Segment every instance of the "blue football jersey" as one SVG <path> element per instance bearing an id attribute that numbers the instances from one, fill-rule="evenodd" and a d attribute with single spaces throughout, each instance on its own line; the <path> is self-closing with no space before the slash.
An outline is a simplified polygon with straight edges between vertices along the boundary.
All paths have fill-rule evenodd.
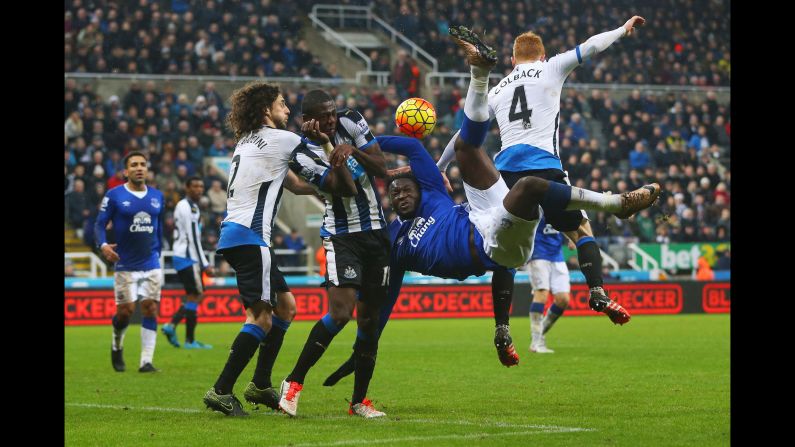
<path id="1" fill-rule="evenodd" d="M 542 216 L 537 228 L 534 243 L 534 247 L 531 260 L 535 260 L 539 259 L 546 260 L 553 262 L 563 262 L 564 260 L 562 249 L 563 245 L 564 237 L 560 232 L 554 229 L 551 225 L 546 223 Z"/>
<path id="2" fill-rule="evenodd" d="M 377 139 L 382 151 L 408 156 L 414 174 L 420 186 L 420 201 L 414 219 L 407 221 L 396 219 L 389 226 L 392 249 L 390 266 L 394 273 L 401 271 L 412 271 L 444 278 L 464 279 L 471 275 L 480 276 L 487 270 L 500 267 L 487 256 L 482 248 L 483 240 L 478 232 L 474 230 L 474 243 L 485 269 L 479 268 L 472 261 L 469 246 L 469 237 L 470 225 L 468 208 L 462 205 L 456 205 L 445 189 L 442 177 L 435 163 L 426 150 L 417 140 L 405 137 L 393 137 L 379 136 Z"/>
<path id="3" fill-rule="evenodd" d="M 164 204 L 163 194 L 155 188 L 148 187 L 144 195 L 140 198 L 127 189 L 126 184 L 114 188 L 107 192 L 102 202 L 95 226 L 97 248 L 106 242 L 106 224 L 111 220 L 117 246 L 115 250 L 121 259 L 115 264 L 115 271 L 142 271 L 160 268 L 159 258 L 162 246 L 162 211 Z"/>

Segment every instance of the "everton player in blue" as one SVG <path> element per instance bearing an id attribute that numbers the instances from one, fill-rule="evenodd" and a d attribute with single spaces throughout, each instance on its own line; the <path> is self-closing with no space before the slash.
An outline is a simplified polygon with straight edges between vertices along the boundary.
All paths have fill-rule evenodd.
<path id="1" fill-rule="evenodd" d="M 114 291 L 117 310 L 112 320 L 113 332 L 111 357 L 113 368 L 120 373 L 126 370 L 123 356 L 123 341 L 136 301 L 140 300 L 142 314 L 140 372 L 158 372 L 152 363 L 156 342 L 158 304 L 161 296 L 162 272 L 159 260 L 161 251 L 163 194 L 159 190 L 146 186 L 145 182 L 148 170 L 148 161 L 142 152 L 132 151 L 124 158 L 125 174 L 129 179 L 126 183 L 108 191 L 103 199 L 95 227 L 96 243 L 102 254 L 107 260 L 114 263 Z M 115 244 L 107 243 L 106 230 L 107 222 L 112 222 Z"/>
<path id="2" fill-rule="evenodd" d="M 661 191 L 660 185 L 654 183 L 620 195 L 603 194 L 530 176 L 521 178 L 509 189 L 486 152 L 480 148 L 488 131 L 487 83 L 489 70 L 496 62 L 496 53 L 480 44 L 461 40 L 459 44 L 465 49 L 472 73 L 471 85 L 464 106 L 465 116 L 461 131 L 454 144 L 455 156 L 461 172 L 468 204 L 456 205 L 446 192 L 442 175 L 431 157 L 418 140 L 402 137 L 377 137 L 381 150 L 409 157 L 410 171 L 392 176 L 389 183 L 389 199 L 398 216 L 388 227 L 392 246 L 390 262 L 389 300 L 381 315 L 380 324 L 384 325 L 400 291 L 405 270 L 446 278 L 464 279 L 471 275 L 480 276 L 487 270 L 496 271 L 521 267 L 529 261 L 542 206 L 546 210 L 588 210 L 609 212 L 624 220 L 654 203 Z M 327 382 L 337 379 L 333 374 Z"/>

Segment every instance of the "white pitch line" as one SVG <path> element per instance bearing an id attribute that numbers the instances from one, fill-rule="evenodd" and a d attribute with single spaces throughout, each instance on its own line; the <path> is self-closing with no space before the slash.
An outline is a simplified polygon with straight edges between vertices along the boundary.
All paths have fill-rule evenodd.
<path id="1" fill-rule="evenodd" d="M 533 429 L 538 431 L 520 433 L 556 433 L 594 431 L 593 429 L 574 427 L 567 427 L 551 425 L 517 424 L 502 422 L 493 422 L 458 420 L 443 420 L 401 418 L 397 419 L 375 419 L 375 423 L 411 423 L 445 425 L 459 425 L 468 426 L 475 425 L 483 427 Z M 148 407 L 135 407 L 120 405 L 85 403 L 66 403 L 67 406 L 90 408 L 121 410 L 171 412 L 176 413 L 204 413 L 209 411 L 192 408 Z M 333 420 L 350 420 L 350 416 L 312 416 L 307 419 Z M 264 416 L 281 416 L 275 412 L 262 412 L 253 414 Z M 294 447 L 301 445 L 311 446 L 318 445 L 338 445 L 336 444 L 313 444 L 294 444 Z M 337 441 L 344 443 L 351 443 L 355 441 Z M 417 440 L 411 437 L 404 440 Z M 380 442 L 392 442 L 390 441 L 376 441 Z"/>
<path id="2" fill-rule="evenodd" d="M 550 430 L 528 431 L 514 432 L 492 433 L 476 433 L 456 435 L 457 434 L 446 435 L 414 436 L 398 438 L 382 439 L 370 439 L 364 440 L 360 439 L 352 440 L 343 440 L 331 442 L 307 443 L 287 444 L 286 447 L 319 447 L 366 444 L 400 443 L 405 442 L 420 441 L 460 439 L 480 439 L 489 437 L 512 436 L 519 436 L 543 434 L 565 433 L 583 431 L 591 431 L 587 429 L 570 428 L 562 430 Z"/>

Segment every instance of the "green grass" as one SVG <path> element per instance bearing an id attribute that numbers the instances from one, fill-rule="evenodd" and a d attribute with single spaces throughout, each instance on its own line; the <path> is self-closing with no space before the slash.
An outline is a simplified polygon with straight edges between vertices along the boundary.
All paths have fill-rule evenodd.
<path id="1" fill-rule="evenodd" d="M 320 386 L 325 377 L 349 356 L 356 328 L 350 323 L 308 375 L 296 418 L 264 410 L 251 411 L 249 418 L 228 418 L 205 409 L 200 399 L 221 371 L 240 324 L 199 324 L 196 338 L 216 346 L 212 351 L 187 351 L 171 347 L 160 333 L 153 363 L 163 371 L 154 375 L 137 373 L 140 349 L 139 326 L 130 326 L 125 342 L 126 373 L 114 373 L 109 362 L 111 327 L 65 327 L 65 436 L 67 445 L 239 445 L 328 446 L 351 445 L 572 445 L 638 445 L 693 446 L 729 445 L 730 379 L 729 315 L 680 315 L 676 316 L 636 316 L 626 327 L 613 326 L 605 317 L 564 317 L 547 336 L 548 346 L 557 352 L 547 355 L 529 354 L 529 319 L 512 318 L 512 332 L 521 360 L 519 367 L 506 368 L 499 364 L 492 342 L 492 319 L 396 320 L 390 322 L 381 341 L 378 362 L 369 395 L 388 418 L 368 421 L 347 416 L 347 403 L 352 391 L 352 376 L 331 388 Z M 276 386 L 293 367 L 313 322 L 296 322 L 291 326 L 274 369 L 273 379 Z M 235 393 L 240 397 L 254 370 L 256 354 L 236 384 Z M 181 324 L 177 333 L 183 341 L 185 328 Z"/>

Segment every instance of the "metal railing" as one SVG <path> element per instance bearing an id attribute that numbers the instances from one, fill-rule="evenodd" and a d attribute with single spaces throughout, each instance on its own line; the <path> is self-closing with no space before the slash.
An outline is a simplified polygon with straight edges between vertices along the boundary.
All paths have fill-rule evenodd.
<path id="1" fill-rule="evenodd" d="M 104 262 L 93 252 L 69 252 L 64 254 L 64 259 L 81 259 L 88 258 L 90 261 L 90 268 L 89 277 L 94 278 L 107 276 L 107 268 Z M 99 270 L 100 276 L 97 275 Z"/>
<path id="2" fill-rule="evenodd" d="M 117 73 L 90 73 L 70 72 L 63 75 L 65 79 L 113 80 L 146 81 L 150 80 L 157 81 L 177 81 L 200 82 L 238 82 L 243 83 L 253 81 L 262 81 L 262 78 L 257 76 L 231 76 L 209 75 L 182 75 L 160 74 L 139 74 Z M 269 76 L 268 80 L 272 82 L 283 83 L 305 84 L 307 83 L 335 85 L 340 84 L 356 84 L 357 80 L 348 78 L 325 78 L 303 77 L 275 77 Z"/>
<path id="3" fill-rule="evenodd" d="M 372 71 L 372 60 L 354 45 L 323 22 L 316 14 L 316 8 L 321 5 L 317 5 L 313 8 L 313 12 L 308 15 L 312 23 L 314 28 L 322 28 L 327 34 L 329 36 L 333 38 L 345 48 L 346 55 L 350 57 L 351 53 L 355 54 L 364 61 L 368 72 Z"/>
<path id="4" fill-rule="evenodd" d="M 627 246 L 631 251 L 639 255 L 643 263 L 639 266 L 635 261 L 634 257 L 631 256 L 627 264 L 634 270 L 639 271 L 649 271 L 651 279 L 655 280 L 659 278 L 660 269 L 657 260 L 643 250 L 635 243 L 629 243 Z"/>
<path id="5" fill-rule="evenodd" d="M 600 251 L 602 258 L 603 262 L 607 263 L 612 269 L 612 270 L 616 272 L 620 270 L 618 262 L 606 252 L 600 249 Z"/>
<path id="6" fill-rule="evenodd" d="M 362 20 L 366 22 L 367 29 L 372 30 L 374 27 L 373 23 L 377 24 L 380 30 L 386 34 L 390 39 L 392 43 L 400 43 L 406 46 L 413 58 L 423 61 L 432 67 L 432 71 L 438 71 L 438 60 L 432 56 L 372 11 L 372 6 L 356 6 L 324 4 L 318 4 L 313 7 L 309 17 L 314 20 L 324 19 L 337 20 L 338 28 L 345 28 L 345 20 Z M 367 71 L 371 71 L 370 65 Z"/>
<path id="7" fill-rule="evenodd" d="M 390 82 L 390 77 L 391 73 L 388 71 L 358 71 L 356 74 L 356 83 L 360 85 L 365 83 L 362 79 L 376 78 L 376 85 L 380 87 L 387 87 Z"/>

